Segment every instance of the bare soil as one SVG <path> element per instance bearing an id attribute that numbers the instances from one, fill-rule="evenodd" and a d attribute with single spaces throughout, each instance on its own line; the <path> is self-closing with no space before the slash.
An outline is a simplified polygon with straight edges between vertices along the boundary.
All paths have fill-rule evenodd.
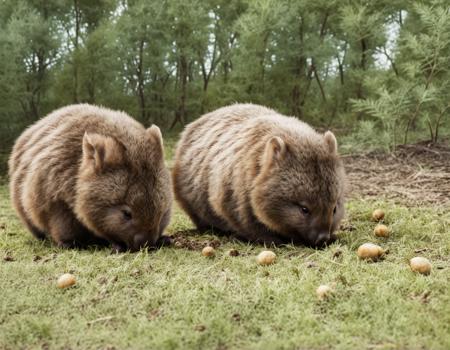
<path id="1" fill-rule="evenodd" d="M 349 198 L 357 198 L 390 199 L 408 206 L 414 206 L 430 204 L 445 205 L 450 205 L 450 147 L 446 144 L 430 144 L 425 142 L 415 144 L 399 146 L 395 152 L 391 153 L 372 152 L 367 154 L 345 155 L 343 159 L 349 180 Z"/>

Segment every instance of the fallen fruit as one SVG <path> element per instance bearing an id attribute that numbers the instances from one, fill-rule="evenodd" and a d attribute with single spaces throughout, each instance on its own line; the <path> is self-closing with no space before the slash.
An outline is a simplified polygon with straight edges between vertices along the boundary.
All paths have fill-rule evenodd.
<path id="1" fill-rule="evenodd" d="M 262 251 L 257 257 L 257 263 L 260 265 L 269 265 L 275 262 L 276 256 L 272 251 Z"/>
<path id="2" fill-rule="evenodd" d="M 380 224 L 379 224 L 375 227 L 374 232 L 374 234 L 378 237 L 388 237 L 389 235 L 389 229 L 386 225 Z"/>
<path id="3" fill-rule="evenodd" d="M 329 297 L 333 293 L 333 289 L 330 286 L 326 285 L 321 285 L 317 288 L 316 292 L 317 296 L 318 296 L 319 300 L 323 300 Z"/>
<path id="4" fill-rule="evenodd" d="M 214 248 L 210 246 L 205 246 L 207 247 L 204 247 L 202 251 L 202 255 L 206 257 L 213 257 L 215 254 L 215 250 Z"/>
<path id="5" fill-rule="evenodd" d="M 374 261 L 378 260 L 384 253 L 383 249 L 379 246 L 375 244 L 371 243 L 365 243 L 360 246 L 357 251 L 357 254 L 360 259 L 370 259 Z"/>
<path id="6" fill-rule="evenodd" d="M 432 266 L 429 260 L 423 257 L 415 257 L 410 260 L 410 266 L 412 271 L 415 272 L 426 275 L 430 274 L 432 267 Z"/>
<path id="7" fill-rule="evenodd" d="M 66 288 L 72 286 L 76 283 L 76 279 L 75 278 L 72 274 L 68 273 L 65 273 L 58 278 L 57 284 L 58 288 Z"/>
<path id="8" fill-rule="evenodd" d="M 384 219 L 385 214 L 383 210 L 379 209 L 375 209 L 377 210 L 374 210 L 372 214 L 372 218 L 376 221 L 380 221 Z"/>

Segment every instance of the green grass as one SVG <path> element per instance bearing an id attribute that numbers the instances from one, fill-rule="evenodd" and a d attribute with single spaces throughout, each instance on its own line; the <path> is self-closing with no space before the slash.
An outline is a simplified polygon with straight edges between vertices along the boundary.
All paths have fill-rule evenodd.
<path id="1" fill-rule="evenodd" d="M 156 251 L 110 255 L 110 250 L 62 250 L 49 243 L 36 241 L 21 225 L 10 207 L 6 185 L 0 185 L 0 349 L 36 348 L 65 349 L 297 349 L 450 349 L 450 216 L 448 208 L 407 208 L 390 203 L 353 200 L 347 204 L 348 212 L 345 225 L 353 229 L 340 232 L 340 241 L 323 250 L 289 246 L 273 248 L 277 255 L 277 263 L 267 267 L 256 266 L 255 257 L 264 247 L 210 235 L 192 235 L 185 238 L 205 243 L 217 239 L 221 242 L 214 259 L 204 258 L 199 251 L 170 246 Z M 390 250 L 385 260 L 375 263 L 360 262 L 354 253 L 360 244 L 368 241 L 377 243 Z M 372 234 L 374 224 L 369 220 L 371 211 L 376 207 L 384 208 L 387 214 L 386 221 L 393 231 L 390 239 L 376 239 Z M 425 256 L 433 262 L 433 270 L 430 276 L 415 275 L 409 269 L 408 260 L 415 255 Z M 181 232 L 192 228 L 189 218 L 176 209 L 168 233 Z M 326 301 L 318 301 L 314 291 L 322 283 L 335 283 L 335 296 Z M 72 272 L 77 278 L 76 286 L 62 291 L 55 286 L 58 276 L 66 272 Z M 240 251 L 240 257 L 229 257 L 226 252 L 233 247 Z M 417 255 L 415 249 L 426 249 Z"/>

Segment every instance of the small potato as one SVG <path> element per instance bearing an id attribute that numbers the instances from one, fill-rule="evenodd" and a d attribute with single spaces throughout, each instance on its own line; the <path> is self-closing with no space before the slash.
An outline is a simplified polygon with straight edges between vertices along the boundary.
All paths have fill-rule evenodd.
<path id="1" fill-rule="evenodd" d="M 274 252 L 270 251 L 262 251 L 257 257 L 257 263 L 260 265 L 269 265 L 275 262 L 276 256 L 276 255 Z"/>
<path id="2" fill-rule="evenodd" d="M 57 283 L 58 288 L 66 288 L 75 285 L 76 281 L 75 276 L 69 273 L 65 273 L 58 278 Z"/>
<path id="3" fill-rule="evenodd" d="M 384 253 L 383 249 L 379 246 L 375 244 L 371 243 L 365 243 L 360 246 L 357 251 L 357 254 L 360 259 L 370 259 L 374 261 L 378 260 Z"/>
<path id="4" fill-rule="evenodd" d="M 214 248 L 210 246 L 205 246 L 207 247 L 204 247 L 202 251 L 202 255 L 206 257 L 213 257 L 215 254 L 215 250 Z"/>
<path id="5" fill-rule="evenodd" d="M 316 293 L 319 300 L 323 300 L 331 296 L 333 293 L 334 292 L 332 288 L 328 285 L 321 285 L 317 288 Z"/>
<path id="6" fill-rule="evenodd" d="M 412 271 L 415 272 L 426 275 L 430 274 L 432 267 L 432 266 L 429 260 L 423 257 L 415 257 L 410 260 L 410 266 Z"/>
<path id="7" fill-rule="evenodd" d="M 375 227 L 374 232 L 375 236 L 380 237 L 388 237 L 390 233 L 389 230 L 389 229 L 386 225 L 380 224 L 379 224 Z"/>
<path id="8" fill-rule="evenodd" d="M 385 215 L 384 211 L 380 209 L 377 209 L 373 211 L 372 216 L 373 220 L 376 221 L 380 221 L 384 219 Z"/>

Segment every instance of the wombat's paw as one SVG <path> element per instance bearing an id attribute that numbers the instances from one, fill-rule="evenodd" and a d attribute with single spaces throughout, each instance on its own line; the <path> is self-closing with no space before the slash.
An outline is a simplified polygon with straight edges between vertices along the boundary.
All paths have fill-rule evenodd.
<path id="1" fill-rule="evenodd" d="M 158 248 L 165 246 L 170 246 L 172 243 L 172 239 L 168 236 L 161 236 L 156 242 L 155 246 Z"/>
<path id="2" fill-rule="evenodd" d="M 112 243 L 112 248 L 111 252 L 112 254 L 119 253 L 123 253 L 127 251 L 127 247 L 125 245 L 117 243 Z"/>
<path id="3" fill-rule="evenodd" d="M 328 240 L 326 244 L 329 245 L 335 242 L 338 238 L 338 236 L 334 233 L 332 233 L 329 240 Z"/>
<path id="4" fill-rule="evenodd" d="M 58 241 L 57 244 L 58 247 L 64 249 L 71 249 L 76 247 L 75 242 L 71 241 Z"/>

